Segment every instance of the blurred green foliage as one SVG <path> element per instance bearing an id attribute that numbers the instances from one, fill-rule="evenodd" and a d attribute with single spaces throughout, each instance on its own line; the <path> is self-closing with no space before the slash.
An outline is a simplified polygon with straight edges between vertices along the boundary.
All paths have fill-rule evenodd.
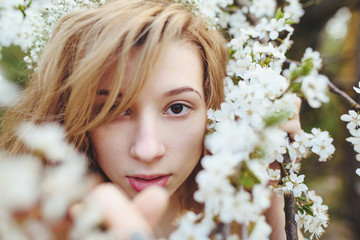
<path id="1" fill-rule="evenodd" d="M 22 49 L 18 46 L 13 45 L 7 48 L 3 48 L 1 52 L 2 56 L 2 58 L 0 61 L 0 65 L 1 69 L 4 74 L 8 79 L 9 80 L 14 82 L 18 84 L 23 87 L 27 84 L 26 83 L 28 77 L 30 73 L 27 69 L 26 65 L 23 60 L 25 53 L 21 50 Z"/>

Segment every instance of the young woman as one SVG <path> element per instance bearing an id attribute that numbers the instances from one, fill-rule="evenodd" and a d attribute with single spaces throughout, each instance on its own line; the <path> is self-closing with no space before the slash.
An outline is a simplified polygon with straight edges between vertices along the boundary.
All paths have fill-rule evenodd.
<path id="1" fill-rule="evenodd" d="M 166 237 L 174 230 L 173 219 L 186 209 L 201 210 L 201 206 L 194 201 L 192 196 L 196 188 L 194 178 L 199 168 L 199 161 L 203 154 L 203 141 L 206 128 L 206 113 L 208 108 L 218 108 L 223 99 L 223 82 L 227 59 L 227 51 L 224 39 L 220 33 L 208 27 L 200 18 L 196 17 L 182 5 L 169 1 L 151 0 L 120 0 L 110 2 L 96 9 L 88 9 L 75 12 L 62 19 L 49 42 L 44 49 L 39 67 L 26 89 L 21 103 L 7 113 L 1 144 L 5 148 L 16 153 L 27 151 L 13 133 L 13 129 L 21 122 L 29 120 L 38 123 L 53 121 L 60 123 L 67 131 L 68 141 L 74 144 L 78 150 L 87 154 L 91 162 L 92 169 L 101 173 L 109 181 L 135 202 L 136 207 L 126 200 L 122 194 L 109 185 L 103 186 L 96 190 L 94 196 L 104 202 L 111 202 L 108 206 L 110 222 L 119 229 L 129 232 L 129 228 L 124 227 L 132 218 L 139 229 L 159 237 Z M 157 189 L 142 191 L 149 186 L 162 186 L 169 194 L 168 208 L 162 217 L 143 218 L 142 214 L 149 215 L 149 209 L 154 208 L 154 212 L 162 212 L 167 198 Z M 276 215 L 271 219 L 274 230 L 274 239 L 285 239 L 283 218 Z M 115 219 L 116 210 L 130 214 L 129 219 L 120 221 Z M 159 223 L 153 232 L 150 226 L 155 218 L 159 218 Z M 278 214 L 278 207 L 273 207 L 271 211 Z M 154 203 L 144 203 L 150 199 L 156 199 Z"/>

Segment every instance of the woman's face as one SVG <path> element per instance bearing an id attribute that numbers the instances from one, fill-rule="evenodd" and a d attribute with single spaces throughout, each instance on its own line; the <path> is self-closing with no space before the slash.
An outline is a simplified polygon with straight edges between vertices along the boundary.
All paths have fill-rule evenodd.
<path id="1" fill-rule="evenodd" d="M 118 115 L 116 119 L 95 129 L 91 133 L 91 138 L 99 165 L 110 180 L 126 192 L 131 198 L 148 186 L 157 185 L 164 187 L 172 194 L 178 189 L 194 169 L 201 156 L 203 145 L 203 141 L 206 124 L 206 106 L 204 97 L 202 61 L 195 47 L 189 43 L 177 42 L 167 47 L 146 84 L 132 106 L 125 112 Z M 125 81 L 131 81 L 139 55 L 136 51 L 132 56 L 127 67 Z M 100 93 L 97 97 L 97 105 L 102 104 L 106 98 L 105 91 L 99 91 Z M 111 81 L 104 81 L 99 90 L 110 90 Z"/>

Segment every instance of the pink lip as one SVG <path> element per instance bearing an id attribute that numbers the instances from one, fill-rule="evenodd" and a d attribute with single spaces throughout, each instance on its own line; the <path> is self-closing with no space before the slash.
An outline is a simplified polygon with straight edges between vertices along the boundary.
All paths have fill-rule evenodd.
<path id="1" fill-rule="evenodd" d="M 137 175 L 133 176 L 128 176 L 127 179 L 132 188 L 137 192 L 140 192 L 147 187 L 154 185 L 165 187 L 171 175 Z"/>

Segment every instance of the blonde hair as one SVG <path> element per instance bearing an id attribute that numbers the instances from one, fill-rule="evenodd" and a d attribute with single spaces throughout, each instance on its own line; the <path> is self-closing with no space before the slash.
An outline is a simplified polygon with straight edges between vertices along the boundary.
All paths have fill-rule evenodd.
<path id="1" fill-rule="evenodd" d="M 68 141 L 74 144 L 78 150 L 90 154 L 91 150 L 89 131 L 112 118 L 118 113 L 129 107 L 136 98 L 146 81 L 162 51 L 166 45 L 177 40 L 184 40 L 193 44 L 198 50 L 203 61 L 204 79 L 204 91 L 207 107 L 218 108 L 223 99 L 223 82 L 227 59 L 227 52 L 224 39 L 220 33 L 207 27 L 203 21 L 182 5 L 170 1 L 148 0 L 118 0 L 109 2 L 98 8 L 80 10 L 72 13 L 63 18 L 58 25 L 43 52 L 38 70 L 34 75 L 24 93 L 22 102 L 8 111 L 4 119 L 1 143 L 2 147 L 14 152 L 26 151 L 14 134 L 12 129 L 21 122 L 29 120 L 38 123 L 54 121 L 63 125 L 68 135 Z M 107 99 L 99 111 L 94 111 L 94 104 L 100 82 L 104 80 L 110 72 L 114 78 Z M 134 79 L 128 83 L 123 82 L 127 62 L 132 50 L 141 46 L 141 53 Z M 110 111 L 116 100 L 121 88 L 125 84 L 126 91 L 122 96 L 121 101 L 114 111 Z"/>

